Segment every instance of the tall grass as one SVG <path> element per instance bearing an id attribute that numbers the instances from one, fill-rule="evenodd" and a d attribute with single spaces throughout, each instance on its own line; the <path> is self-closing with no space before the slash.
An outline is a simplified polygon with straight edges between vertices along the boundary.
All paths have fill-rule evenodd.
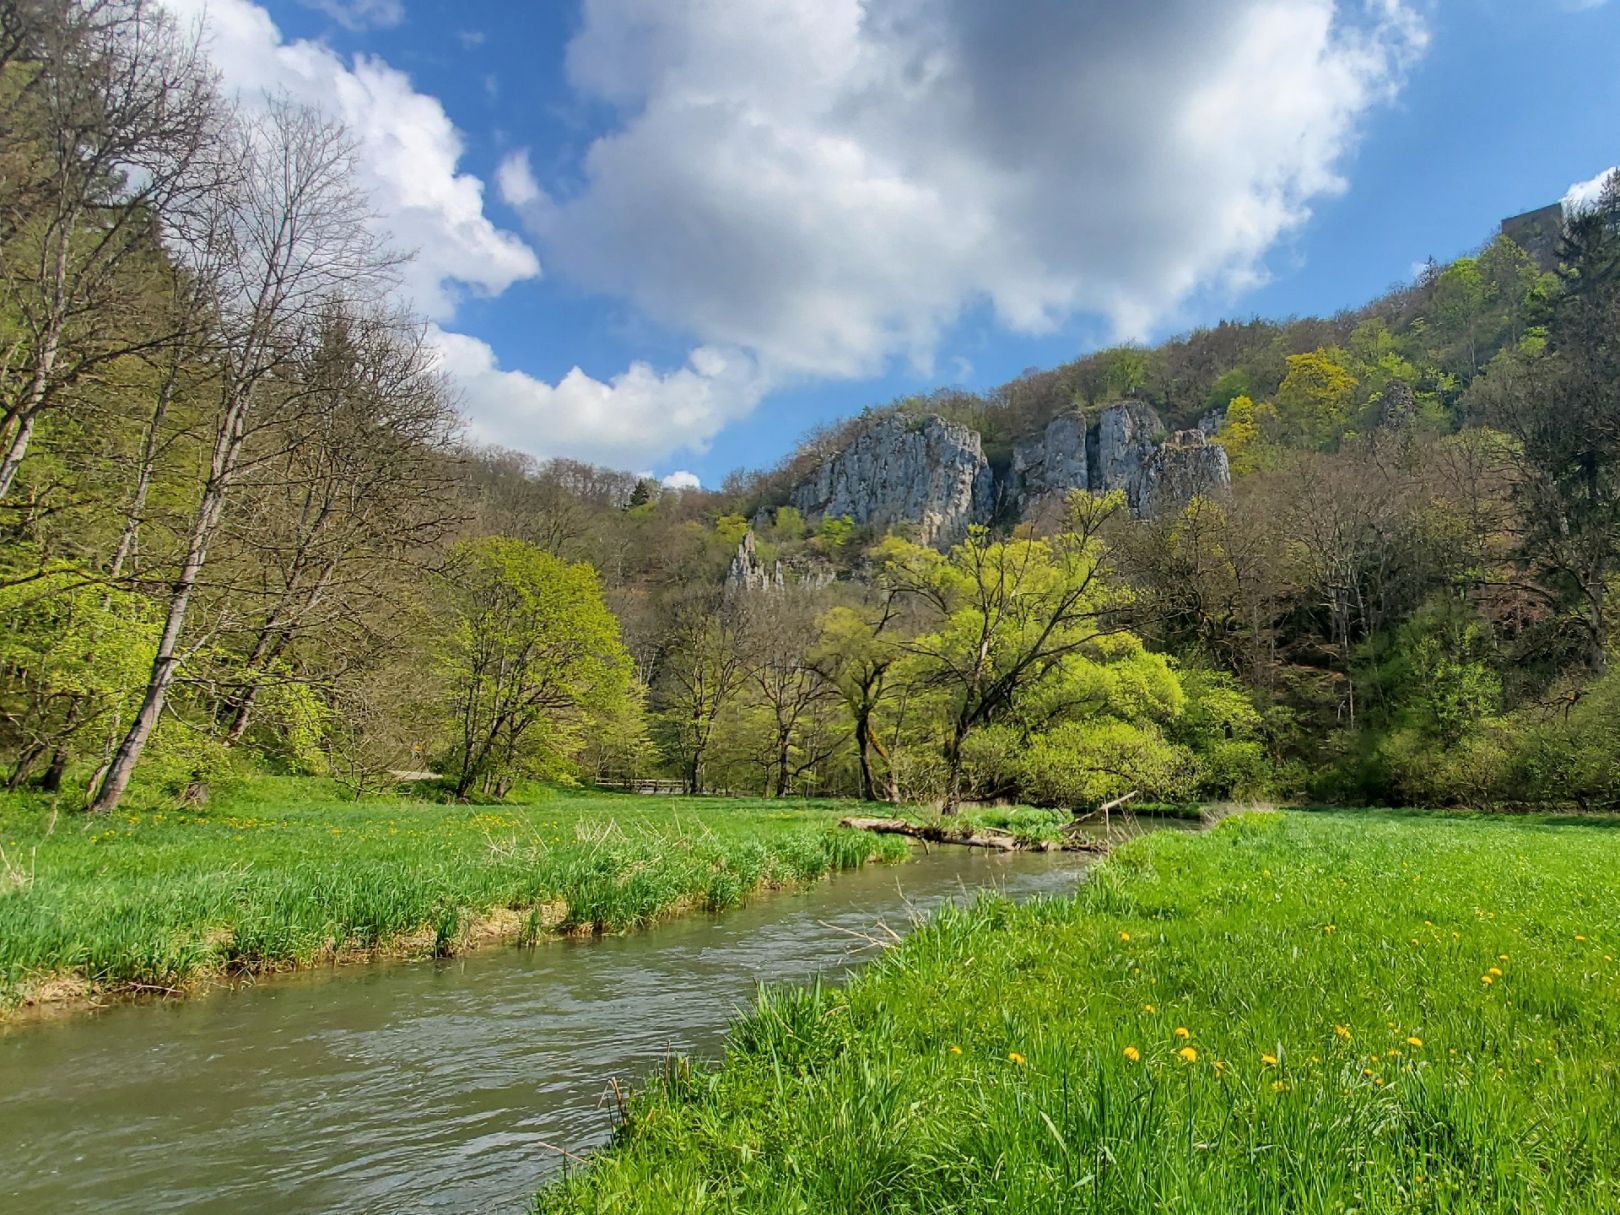
<path id="1" fill-rule="evenodd" d="M 453 952 L 480 921 L 498 912 L 521 922 L 516 935 L 531 938 L 545 930 L 610 930 L 645 925 L 685 907 L 730 907 L 760 885 L 798 883 L 875 858 L 895 859 L 905 852 L 901 841 L 836 829 L 842 807 L 805 802 L 658 799 L 625 795 L 560 794 L 523 806 L 461 807 L 419 802 L 344 802 L 304 781 L 261 781 L 219 806 L 195 813 L 155 804 L 102 819 L 56 816 L 37 798 L 0 799 L 0 846 L 9 858 L 28 857 L 30 881 L 0 884 L 0 1009 L 63 977 L 96 988 L 175 987 L 204 973 L 309 963 L 338 954 L 410 945 L 423 951 Z"/>
<path id="2" fill-rule="evenodd" d="M 1020 905 L 989 899 L 941 915 L 841 990 L 822 986 L 766 994 L 737 1028 L 723 1068 L 671 1068 L 634 1101 L 616 1146 L 536 1198 L 538 1212 L 1366 1212 L 1616 1212 L 1620 1202 L 1620 830 L 1606 826 L 1369 814 L 1238 816 L 1205 835 L 1152 834 L 1120 850 L 1075 897 Z"/>

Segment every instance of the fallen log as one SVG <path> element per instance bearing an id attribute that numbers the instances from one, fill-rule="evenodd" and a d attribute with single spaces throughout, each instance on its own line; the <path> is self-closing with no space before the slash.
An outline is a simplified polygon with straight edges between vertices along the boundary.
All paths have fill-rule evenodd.
<path id="1" fill-rule="evenodd" d="M 1027 841 L 1008 831 L 996 828 L 957 826 L 934 822 L 920 824 L 897 818 L 848 817 L 842 820 L 839 826 L 881 834 L 904 835 L 931 843 L 952 844 L 1010 852 L 1021 850 L 1043 852 L 1055 850 L 1097 852 L 1106 851 L 1106 846 L 1089 840 L 1069 839 L 1062 841 Z"/>

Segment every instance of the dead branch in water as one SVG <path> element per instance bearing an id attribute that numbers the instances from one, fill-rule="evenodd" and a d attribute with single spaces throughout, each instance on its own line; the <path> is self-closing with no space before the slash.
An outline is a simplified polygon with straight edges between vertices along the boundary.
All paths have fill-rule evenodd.
<path id="1" fill-rule="evenodd" d="M 952 826 L 936 823 L 916 824 L 904 819 L 850 817 L 841 821 L 840 826 L 882 834 L 898 834 L 928 842 L 976 847 L 1008 852 L 1021 850 L 1042 852 L 1056 850 L 1094 852 L 1105 852 L 1106 845 L 1083 839 L 1067 839 L 1063 841 L 1028 841 L 999 828 Z"/>

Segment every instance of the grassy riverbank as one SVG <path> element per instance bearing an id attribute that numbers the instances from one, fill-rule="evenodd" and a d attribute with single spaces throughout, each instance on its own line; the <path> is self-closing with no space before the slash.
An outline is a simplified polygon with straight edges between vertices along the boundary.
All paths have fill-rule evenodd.
<path id="1" fill-rule="evenodd" d="M 904 841 L 836 829 L 848 803 L 690 799 L 557 791 L 531 804 L 473 807 L 404 800 L 352 802 L 316 781 L 261 780 L 201 811 L 154 805 L 97 819 L 53 814 L 42 798 L 0 798 L 0 1015 L 27 1000 L 81 1001 L 102 992 L 176 988 L 231 971 L 276 969 L 374 953 L 449 953 L 488 938 L 531 939 L 550 932 L 637 927 L 687 908 L 727 908 L 756 887 L 805 881 L 876 858 L 895 859 L 905 854 Z"/>
<path id="2" fill-rule="evenodd" d="M 718 1071 L 675 1066 L 635 1102 L 619 1146 L 536 1198 L 539 1212 L 1280 1212 L 1615 1212 L 1620 1202 L 1620 851 L 1615 824 L 1346 813 L 1241 816 L 1204 835 L 1152 834 L 1119 851 L 1074 898 L 1017 906 L 993 899 L 941 917 L 841 989 L 822 988 L 769 995 L 737 1029 L 728 1062 Z"/>

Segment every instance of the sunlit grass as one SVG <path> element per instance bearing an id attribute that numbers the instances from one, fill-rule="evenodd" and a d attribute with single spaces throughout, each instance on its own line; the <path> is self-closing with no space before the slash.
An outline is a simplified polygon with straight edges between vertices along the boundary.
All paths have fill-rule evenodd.
<path id="1" fill-rule="evenodd" d="M 44 980 L 74 978 L 98 988 L 169 987 L 224 969 L 306 964 L 337 954 L 410 945 L 418 951 L 450 952 L 494 913 L 522 938 L 550 930 L 610 930 L 645 925 L 682 908 L 725 909 L 762 885 L 795 883 L 905 852 L 903 841 L 835 828 L 847 807 L 828 803 L 644 797 L 558 792 L 526 805 L 468 807 L 408 801 L 352 802 L 305 781 L 259 781 L 209 809 L 188 811 L 158 804 L 97 819 L 52 815 L 41 798 L 0 798 L 0 846 L 19 878 L 0 884 L 0 1009 L 39 989 Z"/>
<path id="2" fill-rule="evenodd" d="M 841 990 L 823 987 L 768 993 L 737 1030 L 723 1069 L 673 1067 L 635 1102 L 617 1147 L 536 1199 L 541 1212 L 1473 1212 L 1615 1212 L 1620 1196 L 1620 832 L 1607 825 L 1345 813 L 1240 816 L 1201 836 L 1163 832 L 1133 842 L 1102 867 L 1076 897 L 1020 905 L 991 898 L 941 916 Z"/>

